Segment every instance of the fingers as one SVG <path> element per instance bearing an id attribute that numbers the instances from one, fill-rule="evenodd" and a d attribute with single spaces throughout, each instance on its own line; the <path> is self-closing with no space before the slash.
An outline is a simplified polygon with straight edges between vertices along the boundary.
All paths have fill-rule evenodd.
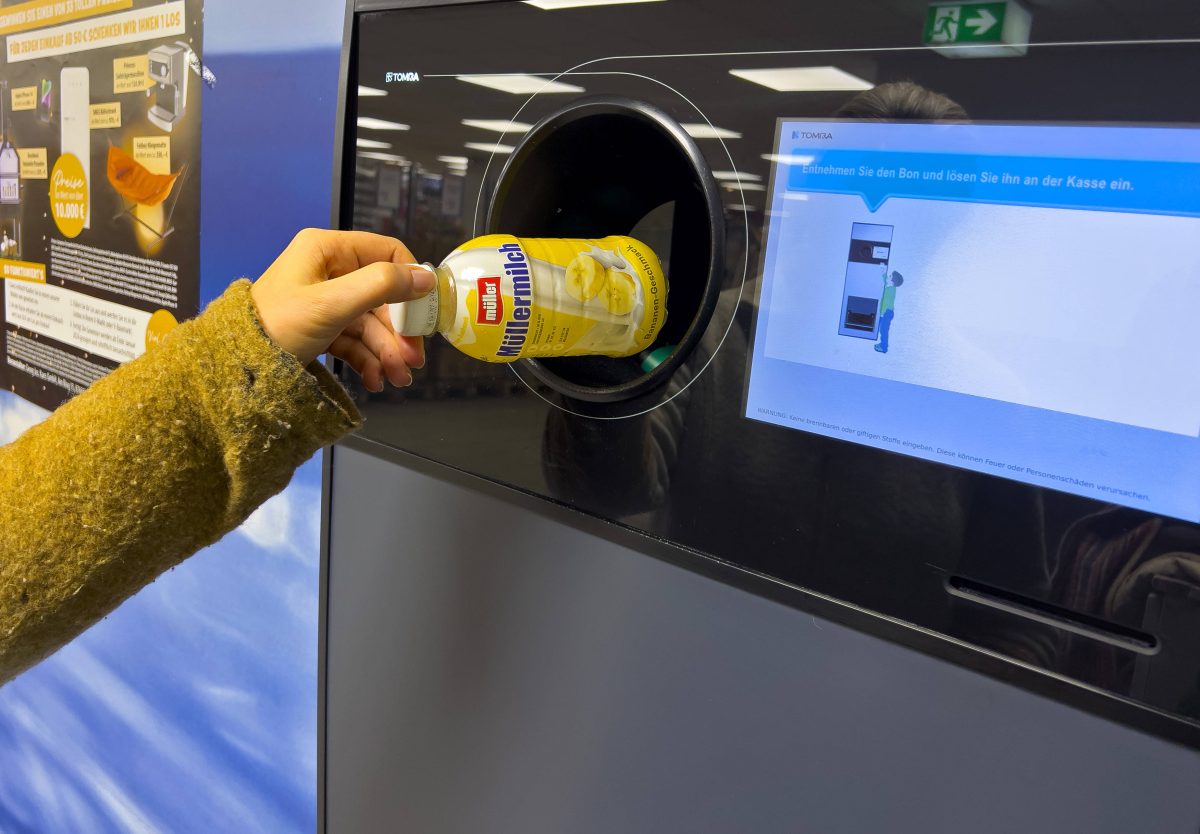
<path id="1" fill-rule="evenodd" d="M 412 381 L 409 365 L 403 355 L 400 344 L 390 326 L 384 325 L 373 313 L 361 317 L 361 334 L 358 338 L 378 360 L 387 379 L 395 386 L 402 387 L 409 385 Z"/>
<path id="2" fill-rule="evenodd" d="M 382 391 L 384 387 L 384 372 L 381 362 L 367 347 L 362 341 L 346 335 L 339 335 L 330 346 L 329 353 L 350 364 L 362 378 L 365 386 L 370 390 L 376 392 Z"/>
<path id="3" fill-rule="evenodd" d="M 413 377 L 410 369 L 424 366 L 424 349 L 423 340 L 397 337 L 386 316 L 386 308 L 382 307 L 362 316 L 345 329 L 334 342 L 330 349 L 331 354 L 347 359 L 368 385 L 375 391 L 373 371 L 378 367 L 380 384 L 384 378 L 397 387 L 406 387 L 412 383 Z"/>
<path id="4" fill-rule="evenodd" d="M 350 231 L 334 231 L 319 229 L 306 229 L 298 233 L 288 248 L 303 257 L 319 260 L 319 278 L 334 278 L 345 275 L 377 262 L 391 263 L 400 265 L 413 263 L 415 258 L 403 243 L 391 237 L 366 232 Z"/>
<path id="5" fill-rule="evenodd" d="M 389 302 L 407 301 L 425 294 L 433 288 L 434 276 L 428 270 L 391 263 L 376 262 L 339 277 L 333 278 L 310 288 L 331 318 L 330 324 L 340 330 L 363 314 Z"/>
<path id="6" fill-rule="evenodd" d="M 425 364 L 425 343 L 422 337 L 407 337 L 395 335 L 387 306 L 382 305 L 372 310 L 372 315 L 380 321 L 387 331 L 397 343 L 401 357 L 408 368 L 423 368 Z"/>

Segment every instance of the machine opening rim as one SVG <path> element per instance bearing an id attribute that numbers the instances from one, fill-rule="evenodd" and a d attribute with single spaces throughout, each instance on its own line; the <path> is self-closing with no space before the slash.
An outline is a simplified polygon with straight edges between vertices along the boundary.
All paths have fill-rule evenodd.
<path id="1" fill-rule="evenodd" d="M 640 100 L 615 96 L 588 96 L 577 99 L 543 118 L 527 133 L 504 165 L 488 206 L 486 228 L 489 233 L 515 233 L 519 236 L 566 236 L 547 234 L 530 235 L 508 228 L 503 211 L 524 170 L 559 132 L 591 119 L 625 121 L 643 133 L 649 128 L 672 152 L 671 165 L 683 165 L 703 211 L 707 266 L 701 291 L 681 336 L 672 342 L 672 354 L 651 370 L 614 384 L 599 384 L 571 379 L 561 366 L 572 363 L 572 359 L 522 360 L 520 364 L 548 387 L 573 399 L 597 403 L 616 402 L 635 398 L 663 385 L 699 343 L 717 306 L 724 266 L 725 220 L 719 189 L 708 163 L 693 139 L 673 117 L 656 106 Z M 648 206 L 628 228 L 608 228 L 590 237 L 629 233 L 635 224 L 662 203 Z M 679 270 L 674 277 L 669 273 L 668 327 L 671 313 L 678 316 L 678 304 L 672 305 L 677 292 Z M 590 357 L 584 359 L 591 363 L 639 363 L 638 356 L 617 359 Z M 663 260 L 675 262 L 675 248 Z"/>

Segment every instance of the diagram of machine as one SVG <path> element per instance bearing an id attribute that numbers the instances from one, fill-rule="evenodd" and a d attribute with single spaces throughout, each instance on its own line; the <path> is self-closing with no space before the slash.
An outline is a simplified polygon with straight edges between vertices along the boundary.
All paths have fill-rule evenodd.
<path id="1" fill-rule="evenodd" d="M 893 226 L 859 223 L 853 223 L 842 301 L 839 334 L 873 340 L 877 338 L 879 327 L 879 307 L 889 260 L 893 230 Z"/>

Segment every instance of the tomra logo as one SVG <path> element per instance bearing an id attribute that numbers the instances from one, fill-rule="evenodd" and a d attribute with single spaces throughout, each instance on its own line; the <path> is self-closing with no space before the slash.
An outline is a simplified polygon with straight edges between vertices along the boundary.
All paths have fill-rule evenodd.
<path id="1" fill-rule="evenodd" d="M 503 302 L 500 290 L 501 280 L 498 276 L 478 279 L 478 305 L 477 322 L 480 324 L 499 325 L 503 318 Z"/>

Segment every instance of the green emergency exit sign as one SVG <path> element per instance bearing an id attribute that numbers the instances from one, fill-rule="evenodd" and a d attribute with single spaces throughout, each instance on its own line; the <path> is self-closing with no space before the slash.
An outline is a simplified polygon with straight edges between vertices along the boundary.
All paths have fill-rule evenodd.
<path id="1" fill-rule="evenodd" d="M 929 6 L 925 22 L 923 42 L 936 51 L 949 57 L 991 57 L 1021 55 L 1025 54 L 1031 25 L 1031 14 L 1014 0 L 1004 0 L 1000 2 L 968 3 L 936 3 Z"/>

